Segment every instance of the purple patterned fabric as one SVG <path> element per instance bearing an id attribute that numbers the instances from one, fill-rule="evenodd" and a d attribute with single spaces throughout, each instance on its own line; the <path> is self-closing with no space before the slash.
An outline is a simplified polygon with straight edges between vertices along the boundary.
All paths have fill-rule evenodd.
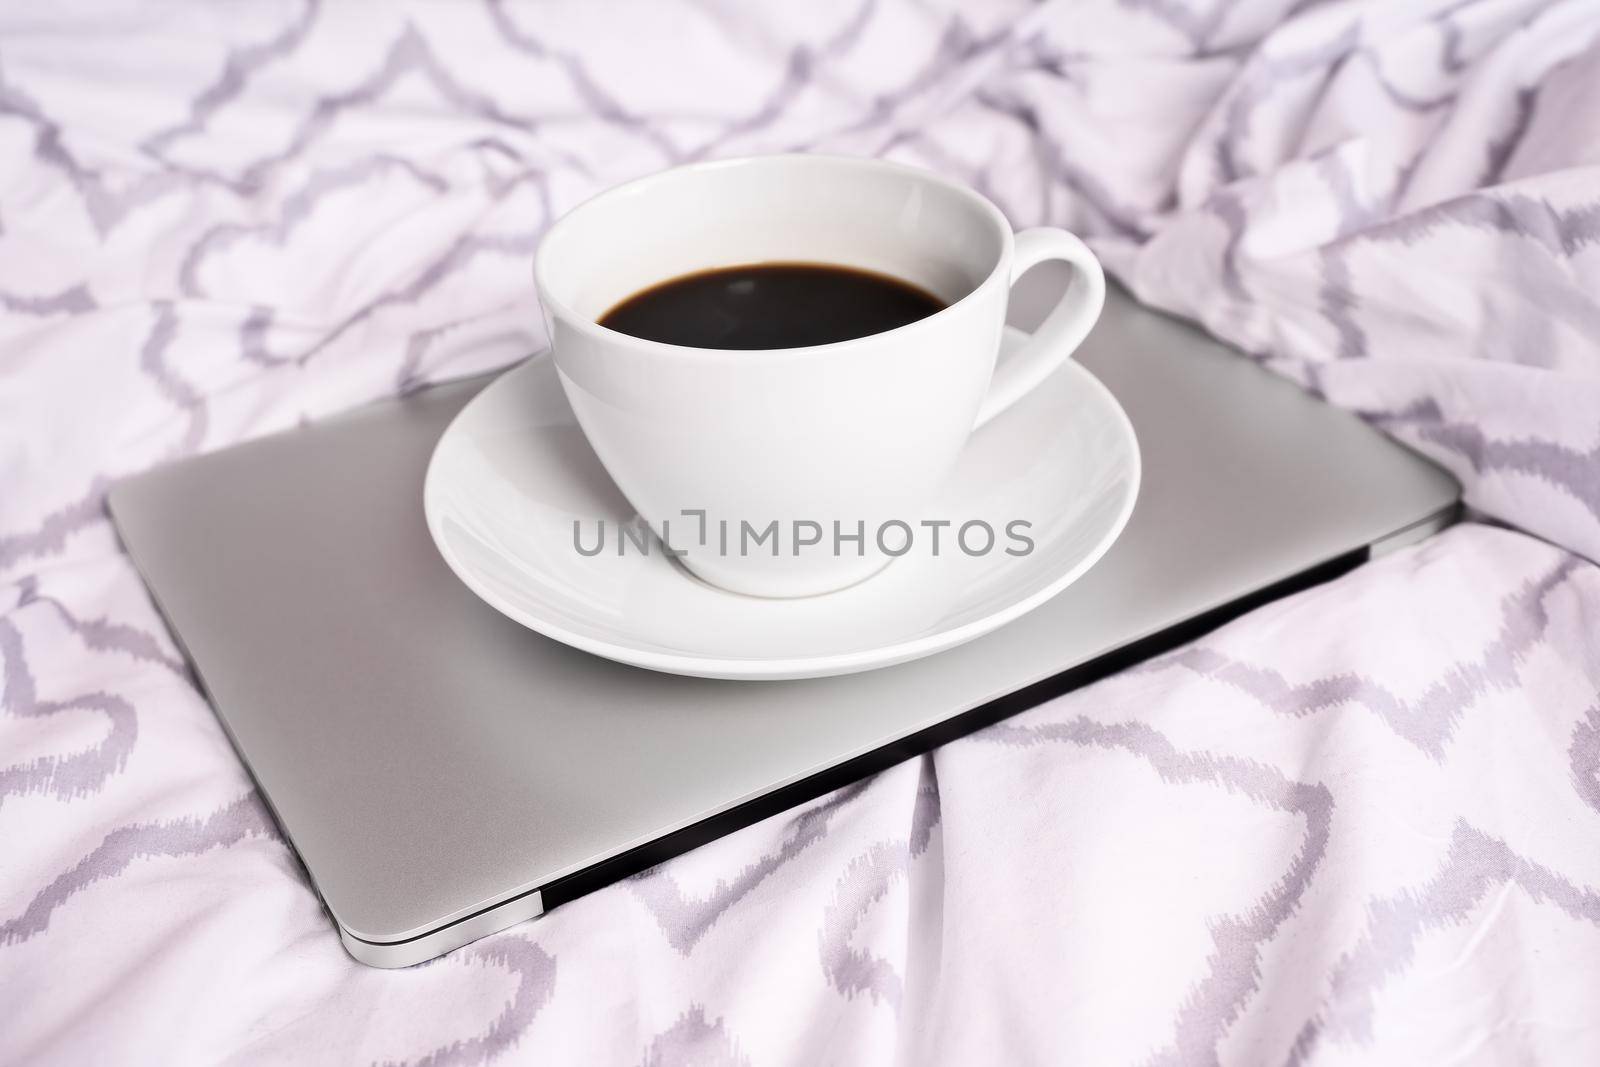
<path id="1" fill-rule="evenodd" d="M 21 4 L 0 18 L 0 1063 L 362 1062 L 1339 1064 L 1600 1061 L 1600 385 L 1600 5 L 1526 0 L 1108 0 L 948 5 L 918 1 L 357 4 Z M 548 221 L 600 187 L 683 160 L 784 149 L 882 154 L 941 169 L 984 189 L 1021 226 L 1049 220 L 1079 230 L 1143 299 L 1196 318 L 1264 363 L 1452 467 L 1483 520 L 1248 616 L 1199 642 L 429 964 L 395 973 L 348 960 L 203 700 L 104 516 L 103 491 L 116 477 L 519 358 L 542 342 L 528 261 Z"/>

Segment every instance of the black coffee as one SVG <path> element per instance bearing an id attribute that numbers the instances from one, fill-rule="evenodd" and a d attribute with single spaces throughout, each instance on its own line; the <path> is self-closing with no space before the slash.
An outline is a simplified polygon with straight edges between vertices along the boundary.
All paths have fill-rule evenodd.
<path id="1" fill-rule="evenodd" d="M 758 350 L 813 346 L 863 337 L 906 325 L 943 309 L 947 305 L 917 286 L 880 274 L 831 264 L 759 264 L 705 271 L 665 281 L 630 297 L 599 318 L 600 325 L 643 339 L 699 348 Z"/>

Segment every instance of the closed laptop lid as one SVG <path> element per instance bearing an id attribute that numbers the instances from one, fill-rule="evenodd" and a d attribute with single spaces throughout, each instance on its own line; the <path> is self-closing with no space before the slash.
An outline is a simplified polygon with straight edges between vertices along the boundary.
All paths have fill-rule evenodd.
<path id="1" fill-rule="evenodd" d="M 827 772 L 871 769 L 863 757 L 902 758 L 934 729 L 996 701 L 1324 564 L 1354 561 L 1366 546 L 1436 520 L 1459 496 L 1453 478 L 1345 413 L 1322 404 L 1181 323 L 1143 309 L 1115 289 L 1079 358 L 1114 392 L 1135 425 L 1144 462 L 1143 489 L 1127 530 L 1095 569 L 1043 607 L 987 637 L 929 659 L 857 675 L 791 682 L 724 682 L 668 675 L 617 665 L 538 636 L 483 605 L 444 567 L 423 525 L 420 485 L 434 442 L 483 380 L 449 384 L 280 435 L 151 471 L 114 487 L 110 504 L 128 547 L 203 681 L 217 712 L 350 944 L 402 945 L 513 900 L 500 925 L 549 905 L 650 860 L 652 842 L 694 843 L 693 827 L 730 827 L 765 813 L 760 798 L 789 802 L 838 782 Z M 408 963 L 453 946 L 436 938 L 398 960 Z M 454 943 L 496 928 L 476 919 Z"/>

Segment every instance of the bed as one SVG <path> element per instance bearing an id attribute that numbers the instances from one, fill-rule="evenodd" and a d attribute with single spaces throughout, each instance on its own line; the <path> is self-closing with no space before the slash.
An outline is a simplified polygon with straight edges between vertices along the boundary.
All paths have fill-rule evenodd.
<path id="1" fill-rule="evenodd" d="M 286 3 L 33 5 L 0 16 L 0 1063 L 1087 1063 L 1098 1064 L 1593 1063 L 1600 1058 L 1600 328 L 1600 9 L 1592 1 L 939 3 L 922 1 L 355 4 Z M 971 182 L 1021 226 L 1049 222 L 1081 232 L 1127 287 L 1447 466 L 1464 484 L 1468 522 L 1237 620 L 1194 643 L 430 963 L 391 973 L 348 959 L 116 540 L 102 498 L 117 477 L 520 359 L 543 342 L 528 264 L 548 221 L 602 187 L 689 159 L 783 150 L 883 154 Z"/>

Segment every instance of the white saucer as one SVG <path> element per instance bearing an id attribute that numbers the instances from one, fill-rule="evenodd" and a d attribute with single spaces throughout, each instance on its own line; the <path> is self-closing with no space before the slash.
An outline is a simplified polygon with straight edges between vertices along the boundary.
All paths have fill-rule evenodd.
<path id="1" fill-rule="evenodd" d="M 855 587 L 818 597 L 774 601 L 724 592 L 696 580 L 653 545 L 647 556 L 630 544 L 619 558 L 611 534 L 601 555 L 585 557 L 573 548 L 574 519 L 591 546 L 599 518 L 610 531 L 634 514 L 588 445 L 566 401 L 547 353 L 510 370 L 475 397 L 449 426 L 436 447 L 425 479 L 424 506 L 428 528 L 445 561 L 470 589 L 505 615 L 546 636 L 603 657 L 659 671 L 724 679 L 790 679 L 850 673 L 917 659 L 979 637 L 1037 607 L 1086 572 L 1111 546 L 1131 515 L 1140 482 L 1140 456 L 1132 426 L 1112 395 L 1085 369 L 1071 360 L 1018 404 L 973 436 L 949 484 L 921 519 L 949 518 L 935 558 L 924 528 L 916 527 L 913 550 Z M 972 519 L 986 520 L 999 535 L 994 552 L 969 557 L 951 542 L 955 528 Z M 1005 554 L 1007 523 L 1027 519 L 1035 548 L 1023 557 Z M 1025 336 L 1009 329 L 1002 360 Z"/>

